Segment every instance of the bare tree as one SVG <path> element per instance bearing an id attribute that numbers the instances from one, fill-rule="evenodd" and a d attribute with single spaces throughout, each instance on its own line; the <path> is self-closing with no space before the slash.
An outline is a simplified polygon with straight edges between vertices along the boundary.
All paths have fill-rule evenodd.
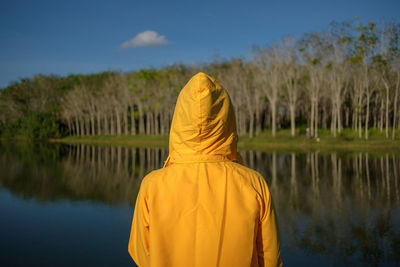
<path id="1" fill-rule="evenodd" d="M 297 47 L 296 40 L 292 38 L 287 38 L 283 40 L 282 46 L 282 55 L 281 59 L 283 62 L 281 70 L 281 76 L 284 82 L 284 92 L 285 96 L 289 109 L 290 114 L 291 130 L 291 135 L 295 137 L 295 113 L 297 105 L 298 98 L 300 94 L 300 86 L 299 86 L 301 75 L 301 69 L 299 65 L 299 61 L 297 53 Z"/>
<path id="2" fill-rule="evenodd" d="M 282 51 L 279 45 L 272 45 L 274 46 L 268 47 L 264 50 L 258 51 L 257 52 L 256 64 L 258 65 L 258 73 L 255 77 L 255 82 L 258 88 L 260 88 L 265 96 L 267 97 L 271 111 L 272 123 L 272 136 L 275 137 L 276 135 L 276 125 L 277 109 L 277 105 L 279 98 L 279 93 L 283 86 L 284 82 L 281 76 L 282 72 L 283 66 L 281 59 L 280 60 Z"/>
<path id="3" fill-rule="evenodd" d="M 350 69 L 347 57 L 351 39 L 347 34 L 348 25 L 344 24 L 345 25 L 337 25 L 332 28 L 329 37 L 331 44 L 328 51 L 329 62 L 327 76 L 330 95 L 332 105 L 331 122 L 331 127 L 332 135 L 336 138 L 336 131 L 341 132 L 342 128 L 341 108 L 348 86 L 348 77 Z"/>

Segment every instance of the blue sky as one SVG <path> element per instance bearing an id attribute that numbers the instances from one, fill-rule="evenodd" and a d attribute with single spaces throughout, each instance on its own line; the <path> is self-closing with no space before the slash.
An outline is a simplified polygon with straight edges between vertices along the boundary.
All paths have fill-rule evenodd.
<path id="1" fill-rule="evenodd" d="M 38 73 L 64 75 L 71 73 L 93 73 L 108 70 L 130 71 L 145 67 L 159 67 L 175 63 L 210 62 L 217 55 L 224 59 L 239 56 L 247 56 L 252 45 L 262 46 L 277 40 L 287 35 L 296 35 L 326 28 L 331 21 L 343 21 L 359 16 L 362 21 L 384 21 L 394 20 L 400 23 L 400 0 L 369 0 L 301 1 L 292 0 L 236 1 L 200 0 L 172 1 L 132 0 L 128 1 L 50 0 L 0 0 L 0 88 L 22 77 L 29 77 Z"/>

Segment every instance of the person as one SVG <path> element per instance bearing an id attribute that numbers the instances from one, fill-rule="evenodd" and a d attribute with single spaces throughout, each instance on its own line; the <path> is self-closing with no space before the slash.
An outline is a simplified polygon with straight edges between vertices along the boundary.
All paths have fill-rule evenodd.
<path id="1" fill-rule="evenodd" d="M 254 266 L 282 266 L 278 227 L 270 193 L 266 182 L 259 173 L 240 164 L 240 158 L 237 152 L 237 137 L 234 110 L 227 92 L 212 77 L 200 72 L 191 78 L 181 91 L 178 97 L 171 126 L 169 141 L 169 155 L 163 168 L 153 171 L 142 180 L 135 207 L 128 248 L 129 253 L 139 267 L 160 267 L 225 266 L 229 267 Z"/>

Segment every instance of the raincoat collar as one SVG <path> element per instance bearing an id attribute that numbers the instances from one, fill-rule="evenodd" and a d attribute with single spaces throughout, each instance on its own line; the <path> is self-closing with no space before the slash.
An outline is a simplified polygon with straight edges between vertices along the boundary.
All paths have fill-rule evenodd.
<path id="1" fill-rule="evenodd" d="M 169 141 L 169 155 L 163 167 L 173 163 L 207 162 L 230 161 L 240 161 L 237 152 L 237 138 L 235 118 L 233 107 L 227 91 L 223 88 L 211 77 L 204 73 L 200 72 L 191 78 L 181 91 L 178 97 L 171 126 Z"/>

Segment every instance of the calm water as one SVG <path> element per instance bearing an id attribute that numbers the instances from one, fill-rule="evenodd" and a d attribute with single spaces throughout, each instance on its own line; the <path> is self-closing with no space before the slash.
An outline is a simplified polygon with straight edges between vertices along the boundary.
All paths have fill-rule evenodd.
<path id="1" fill-rule="evenodd" d="M 83 145 L 25 144 L 0 143 L 0 266 L 135 266 L 127 251 L 127 247 L 134 204 L 142 177 L 153 169 L 161 167 L 168 151 L 163 149 L 87 146 Z M 389 153 L 371 153 L 309 152 L 305 153 L 275 152 L 269 153 L 249 151 L 241 153 L 246 165 L 261 172 L 266 178 L 275 202 L 281 234 L 283 259 L 286 266 L 400 266 L 400 155 Z"/>

